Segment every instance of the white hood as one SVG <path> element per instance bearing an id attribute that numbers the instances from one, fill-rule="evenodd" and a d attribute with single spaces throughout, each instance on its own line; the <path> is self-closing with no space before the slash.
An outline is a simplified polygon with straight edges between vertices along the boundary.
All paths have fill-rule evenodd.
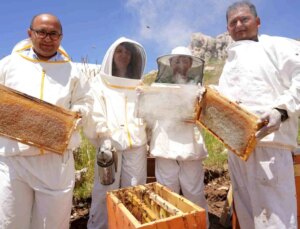
<path id="1" fill-rule="evenodd" d="M 92 83 L 95 95 L 95 99 L 93 115 L 91 123 L 96 125 L 96 136 L 90 136 L 90 138 L 104 138 L 108 135 L 115 141 L 117 150 L 125 150 L 145 145 L 147 142 L 145 127 L 146 128 L 145 124 L 139 119 L 134 116 L 136 97 L 136 87 L 141 84 L 141 77 L 144 69 L 146 58 L 145 52 L 142 46 L 138 43 L 132 40 L 122 37 L 117 40 L 110 46 L 105 55 L 101 67 L 99 77 L 95 77 L 95 81 Z M 113 55 L 117 46 L 123 42 L 127 42 L 134 45 L 137 51 L 136 57 L 139 59 L 139 66 L 138 79 L 119 77 L 112 75 L 112 69 Z"/>
<path id="2" fill-rule="evenodd" d="M 146 54 L 144 49 L 141 44 L 133 40 L 123 37 L 122 37 L 118 39 L 109 47 L 103 59 L 100 72 L 101 77 L 105 77 L 110 83 L 130 86 L 130 85 L 134 86 L 137 82 L 141 82 L 139 80 L 142 76 L 144 69 L 146 61 Z M 112 68 L 113 56 L 116 48 L 119 44 L 124 43 L 124 42 L 133 44 L 137 51 L 137 53 L 132 57 L 137 60 L 135 65 L 139 77 L 128 76 L 127 78 L 117 77 L 112 75 Z"/>

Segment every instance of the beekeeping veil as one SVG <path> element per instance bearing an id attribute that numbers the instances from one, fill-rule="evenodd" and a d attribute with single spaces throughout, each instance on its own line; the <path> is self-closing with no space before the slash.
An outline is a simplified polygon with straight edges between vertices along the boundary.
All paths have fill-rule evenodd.
<path id="1" fill-rule="evenodd" d="M 195 84 L 202 83 L 204 63 L 205 62 L 201 59 L 192 55 L 191 51 L 185 47 L 179 46 L 172 50 L 171 54 L 160 57 L 157 59 L 158 69 L 158 74 L 156 82 L 162 83 L 179 84 Z"/>
<path id="2" fill-rule="evenodd" d="M 146 55 L 144 50 L 142 46 L 138 43 L 132 40 L 128 39 L 124 37 L 121 37 L 113 43 L 107 51 L 102 63 L 101 71 L 101 75 L 111 76 L 115 76 L 114 73 L 114 68 L 113 57 L 116 49 L 120 44 L 126 48 L 131 54 L 131 60 L 129 65 L 128 65 L 126 78 L 129 79 L 140 79 L 142 75 L 144 68 L 146 60 Z"/>

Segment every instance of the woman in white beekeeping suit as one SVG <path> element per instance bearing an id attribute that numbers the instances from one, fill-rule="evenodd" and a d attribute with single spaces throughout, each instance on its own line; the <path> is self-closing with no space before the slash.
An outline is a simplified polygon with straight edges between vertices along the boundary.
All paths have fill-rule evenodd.
<path id="1" fill-rule="evenodd" d="M 95 125 L 95 136 L 90 136 L 97 147 L 101 146 L 104 141 L 109 140 L 117 152 L 117 157 L 115 179 L 113 183 L 109 185 L 104 185 L 100 183 L 98 171 L 98 166 L 96 163 L 94 186 L 92 197 L 92 202 L 88 224 L 88 228 L 107 228 L 106 192 L 110 190 L 117 189 L 121 187 L 133 186 L 146 183 L 146 164 L 147 160 L 146 151 L 147 153 L 146 145 L 147 141 L 146 136 L 145 125 L 141 120 L 134 117 L 134 111 L 136 96 L 135 88 L 140 84 L 140 80 L 145 66 L 146 56 L 144 49 L 140 44 L 132 40 L 122 37 L 115 41 L 108 50 L 103 60 L 99 76 L 92 82 L 96 98 L 92 120 Z"/>

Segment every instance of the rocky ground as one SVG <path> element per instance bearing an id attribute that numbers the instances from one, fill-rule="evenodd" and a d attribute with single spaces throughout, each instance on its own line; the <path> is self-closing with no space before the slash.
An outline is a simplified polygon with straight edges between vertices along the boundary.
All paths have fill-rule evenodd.
<path id="1" fill-rule="evenodd" d="M 227 170 L 219 170 L 205 169 L 205 192 L 209 207 L 209 211 L 210 229 L 220 229 L 231 228 L 228 223 L 225 228 L 220 222 L 220 218 L 222 214 L 225 202 L 227 197 L 227 193 L 229 189 L 230 183 L 229 175 Z M 85 229 L 87 224 L 88 216 L 88 212 L 90 205 L 91 201 L 90 199 L 83 201 L 74 204 L 72 211 L 71 222 L 70 229 Z"/>

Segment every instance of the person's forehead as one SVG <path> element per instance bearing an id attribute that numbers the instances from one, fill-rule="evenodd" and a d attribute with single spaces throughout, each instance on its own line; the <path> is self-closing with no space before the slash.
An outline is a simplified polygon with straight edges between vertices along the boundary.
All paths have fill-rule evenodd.
<path id="1" fill-rule="evenodd" d="M 121 51 L 122 50 L 126 51 L 131 52 L 130 48 L 126 45 L 121 43 L 122 44 L 120 44 L 116 47 L 116 51 L 117 50 Z"/>
<path id="2" fill-rule="evenodd" d="M 56 18 L 51 16 L 52 15 L 39 15 L 41 16 L 37 16 L 33 22 L 33 27 L 42 27 L 54 29 L 60 29 L 61 27 L 60 23 L 59 22 Z"/>
<path id="3" fill-rule="evenodd" d="M 229 20 L 240 16 L 249 15 L 249 14 L 252 15 L 249 7 L 247 6 L 241 6 L 237 7 L 233 9 L 230 12 L 229 10 L 228 17 Z"/>
<path id="4" fill-rule="evenodd" d="M 118 49 L 126 49 L 125 45 L 124 44 L 120 44 L 115 48 Z"/>
<path id="5" fill-rule="evenodd" d="M 191 57 L 182 55 L 177 55 L 179 56 L 175 56 L 171 57 L 171 61 L 186 60 L 191 60 Z"/>

